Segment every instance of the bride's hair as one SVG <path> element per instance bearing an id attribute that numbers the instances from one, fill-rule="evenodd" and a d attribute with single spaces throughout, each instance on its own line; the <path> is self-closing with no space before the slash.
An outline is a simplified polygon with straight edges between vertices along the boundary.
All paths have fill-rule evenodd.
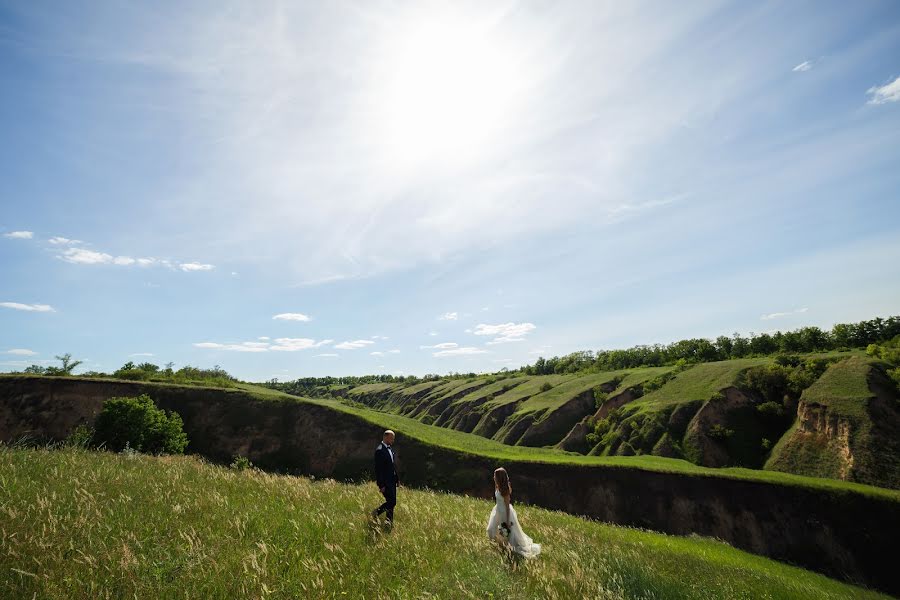
<path id="1" fill-rule="evenodd" d="M 496 469 L 494 472 L 494 478 L 495 484 L 502 497 L 508 497 L 511 495 L 512 489 L 508 474 L 505 469 L 501 467 Z"/>

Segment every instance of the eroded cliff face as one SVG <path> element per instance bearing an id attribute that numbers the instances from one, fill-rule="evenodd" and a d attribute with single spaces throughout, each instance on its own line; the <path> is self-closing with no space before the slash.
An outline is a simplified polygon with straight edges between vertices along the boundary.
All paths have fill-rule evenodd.
<path id="1" fill-rule="evenodd" d="M 851 432 L 854 426 L 849 419 L 829 411 L 827 406 L 811 402 L 802 401 L 798 404 L 797 415 L 797 426 L 796 435 L 800 436 L 819 437 L 819 440 L 809 440 L 817 446 L 827 448 L 833 453 L 836 459 L 833 477 L 844 480 L 848 480 L 853 470 L 854 457 L 851 447 Z"/>
<path id="2" fill-rule="evenodd" d="M 797 421 L 780 442 L 765 468 L 813 476 L 825 477 L 900 489 L 900 404 L 895 387 L 880 370 L 872 368 L 866 382 L 871 394 L 868 398 L 842 399 L 834 405 L 801 398 L 797 408 Z"/>

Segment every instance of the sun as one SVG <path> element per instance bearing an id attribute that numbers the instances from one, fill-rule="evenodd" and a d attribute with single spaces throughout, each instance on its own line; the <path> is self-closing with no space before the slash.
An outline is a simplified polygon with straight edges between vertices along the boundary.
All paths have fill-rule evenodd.
<path id="1" fill-rule="evenodd" d="M 523 86 L 520 66 L 508 40 L 491 28 L 469 22 L 441 20 L 419 22 L 408 25 L 391 43 L 378 72 L 374 118 L 384 158 L 396 165 L 412 166 L 425 161 L 457 161 L 477 158 L 495 147 L 515 112 Z"/>

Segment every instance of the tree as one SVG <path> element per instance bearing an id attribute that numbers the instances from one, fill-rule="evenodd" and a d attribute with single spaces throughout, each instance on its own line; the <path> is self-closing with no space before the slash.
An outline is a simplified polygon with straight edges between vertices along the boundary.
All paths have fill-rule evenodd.
<path id="1" fill-rule="evenodd" d="M 47 367 L 42 374 L 48 375 L 63 376 L 68 376 L 72 375 L 72 371 L 84 362 L 77 359 L 73 361 L 70 353 L 67 353 L 61 356 L 58 355 L 54 357 L 62 362 L 62 367 Z"/>

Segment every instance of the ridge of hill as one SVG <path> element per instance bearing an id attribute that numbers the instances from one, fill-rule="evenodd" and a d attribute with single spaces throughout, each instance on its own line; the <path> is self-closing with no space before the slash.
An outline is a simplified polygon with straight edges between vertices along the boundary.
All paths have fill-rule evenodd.
<path id="1" fill-rule="evenodd" d="M 654 456 L 684 460 L 700 466 L 775 470 L 858 482 L 900 489 L 900 413 L 897 390 L 884 374 L 880 363 L 857 352 L 833 352 L 784 357 L 764 357 L 665 367 L 647 367 L 578 375 L 493 375 L 410 383 L 376 383 L 341 389 L 339 395 L 346 403 L 408 418 L 418 422 L 472 434 L 513 447 L 545 447 L 594 456 Z M 829 405 L 821 396 L 832 394 L 832 403 L 852 413 L 843 420 L 844 432 L 822 426 L 820 443 L 851 430 L 865 432 L 855 440 L 856 446 L 883 445 L 889 455 L 878 461 L 868 460 L 865 468 L 845 469 L 810 468 L 815 453 L 812 445 L 798 442 L 788 443 L 787 437 L 802 438 L 812 418 L 809 407 Z M 856 397 L 840 398 L 840 388 L 855 385 L 861 390 Z M 807 454 L 807 459 L 791 459 L 794 452 Z M 870 457 L 876 451 L 856 451 Z"/>

